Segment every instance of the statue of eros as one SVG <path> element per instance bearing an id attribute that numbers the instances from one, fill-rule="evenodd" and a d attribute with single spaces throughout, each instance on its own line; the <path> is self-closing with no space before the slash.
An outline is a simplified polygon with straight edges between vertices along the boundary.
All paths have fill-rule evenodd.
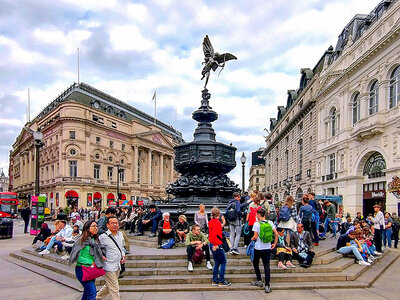
<path id="1" fill-rule="evenodd" d="M 227 53 L 220 54 L 217 52 L 214 53 L 214 49 L 209 39 L 208 35 L 205 35 L 203 42 L 203 51 L 205 56 L 203 64 L 204 66 L 201 73 L 203 75 L 201 79 L 202 80 L 206 77 L 204 88 L 206 89 L 207 84 L 209 79 L 211 68 L 215 72 L 218 67 L 222 67 L 218 75 L 221 73 L 225 66 L 225 62 L 230 60 L 237 59 L 233 54 Z"/>

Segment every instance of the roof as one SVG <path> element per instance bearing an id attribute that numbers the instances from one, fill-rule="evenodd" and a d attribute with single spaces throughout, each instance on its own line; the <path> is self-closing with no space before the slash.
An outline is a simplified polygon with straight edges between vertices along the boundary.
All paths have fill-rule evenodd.
<path id="1" fill-rule="evenodd" d="M 62 102 L 74 101 L 89 106 L 102 112 L 127 121 L 135 120 L 145 124 L 146 125 L 156 125 L 163 131 L 171 135 L 180 141 L 182 141 L 182 133 L 178 131 L 171 126 L 128 104 L 87 84 L 81 82 L 80 84 L 74 83 L 61 94 L 41 111 L 36 118 L 41 119 L 49 113 Z"/>

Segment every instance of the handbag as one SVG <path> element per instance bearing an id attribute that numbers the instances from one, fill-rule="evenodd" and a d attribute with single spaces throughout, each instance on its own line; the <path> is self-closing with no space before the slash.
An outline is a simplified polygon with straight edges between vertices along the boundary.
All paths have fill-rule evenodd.
<path id="1" fill-rule="evenodd" d="M 82 281 L 90 281 L 102 276 L 106 273 L 103 268 L 98 268 L 94 263 L 90 266 L 81 266 L 82 268 Z"/>
<path id="2" fill-rule="evenodd" d="M 123 255 L 121 250 L 118 244 L 114 238 L 110 235 L 107 235 L 114 243 L 117 247 L 119 250 L 121 254 L 121 259 L 123 256 Z M 120 276 L 124 271 L 125 273 L 125 263 L 120 263 L 121 270 L 120 271 Z"/>

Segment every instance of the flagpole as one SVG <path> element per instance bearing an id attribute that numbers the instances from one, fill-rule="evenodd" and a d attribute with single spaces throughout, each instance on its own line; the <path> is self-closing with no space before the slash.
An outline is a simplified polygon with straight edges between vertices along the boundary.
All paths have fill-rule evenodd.
<path id="1" fill-rule="evenodd" d="M 156 103 L 157 99 L 156 98 L 156 91 L 155 91 L 153 96 L 154 104 L 154 124 L 156 124 L 156 109 L 157 111 Z"/>
<path id="2" fill-rule="evenodd" d="M 79 54 L 79 46 L 77 49 L 77 69 L 78 81 L 78 85 L 79 87 L 80 79 L 80 70 L 79 70 L 80 68 L 79 63 L 80 63 L 79 59 L 80 61 Z"/>
<path id="3" fill-rule="evenodd" d="M 27 121 L 29 124 L 30 120 L 30 88 L 28 88 L 28 98 L 27 113 Z"/>

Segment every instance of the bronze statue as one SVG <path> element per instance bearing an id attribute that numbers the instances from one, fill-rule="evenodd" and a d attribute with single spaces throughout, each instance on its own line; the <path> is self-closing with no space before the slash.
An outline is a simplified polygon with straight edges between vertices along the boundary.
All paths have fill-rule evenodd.
<path id="1" fill-rule="evenodd" d="M 203 77 L 201 79 L 202 81 L 205 77 L 206 78 L 204 88 L 206 88 L 209 78 L 211 69 L 215 72 L 218 67 L 221 67 L 221 69 L 218 75 L 219 75 L 224 68 L 225 66 L 225 62 L 230 60 L 237 59 L 233 54 L 227 53 L 220 54 L 217 52 L 214 53 L 214 49 L 209 39 L 208 35 L 206 35 L 203 41 L 203 51 L 205 56 L 204 61 L 202 64 L 205 65 L 202 70 L 201 74 L 202 73 Z"/>

